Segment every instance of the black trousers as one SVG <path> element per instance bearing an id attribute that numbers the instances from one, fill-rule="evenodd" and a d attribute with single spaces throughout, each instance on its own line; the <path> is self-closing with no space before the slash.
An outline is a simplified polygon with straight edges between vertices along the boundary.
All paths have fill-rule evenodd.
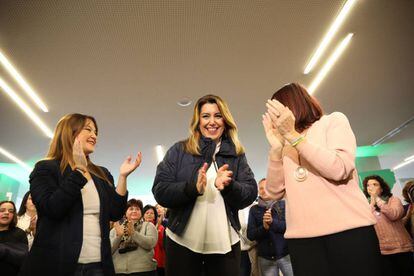
<path id="1" fill-rule="evenodd" d="M 382 255 L 383 267 L 384 275 L 397 276 L 414 275 L 414 264 L 413 253 L 411 252 L 406 252 L 404 253 L 399 253 L 387 255 Z"/>
<path id="2" fill-rule="evenodd" d="M 299 276 L 303 275 L 310 276 L 377 276 L 381 275 L 381 257 L 378 239 L 373 226 L 369 226 L 349 230 L 334 234 L 319 237 L 294 239 L 287 239 L 294 275 Z"/>
<path id="3" fill-rule="evenodd" d="M 102 264 L 99 262 L 96 263 L 80 264 L 78 264 L 74 275 L 75 276 L 104 276 L 104 273 L 102 268 Z"/>
<path id="4" fill-rule="evenodd" d="M 196 276 L 200 275 L 207 276 L 221 276 L 240 275 L 240 242 L 233 245 L 231 251 L 225 254 L 202 254 L 194 252 L 176 243 L 167 237 L 166 246 L 166 276 Z"/>

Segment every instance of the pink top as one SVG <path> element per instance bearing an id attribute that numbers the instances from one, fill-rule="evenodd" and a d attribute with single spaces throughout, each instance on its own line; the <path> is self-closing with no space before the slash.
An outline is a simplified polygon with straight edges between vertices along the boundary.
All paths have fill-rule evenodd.
<path id="1" fill-rule="evenodd" d="M 325 115 L 308 129 L 305 140 L 296 146 L 297 152 L 290 144 L 284 147 L 282 160 L 276 161 L 269 160 L 266 189 L 271 196 L 277 199 L 286 198 L 286 216 L 287 228 L 285 234 L 285 238 L 301 238 L 316 237 L 340 232 L 342 231 L 375 224 L 376 220 L 371 211 L 367 200 L 359 187 L 357 173 L 355 167 L 356 140 L 347 118 L 343 113 L 335 112 L 329 115 Z M 300 165 L 308 169 L 308 177 L 302 182 L 297 181 L 294 176 L 294 172 Z M 299 151 L 300 163 L 298 156 Z"/>
<path id="2" fill-rule="evenodd" d="M 377 224 L 374 226 L 379 240 L 381 253 L 385 255 L 406 252 L 413 252 L 413 245 L 411 237 L 405 228 L 402 219 L 404 211 L 401 201 L 393 196 L 389 198 L 387 203 L 379 200 L 377 204 L 380 208 L 380 212 L 375 211 L 374 206 L 371 209 L 377 219 Z"/>

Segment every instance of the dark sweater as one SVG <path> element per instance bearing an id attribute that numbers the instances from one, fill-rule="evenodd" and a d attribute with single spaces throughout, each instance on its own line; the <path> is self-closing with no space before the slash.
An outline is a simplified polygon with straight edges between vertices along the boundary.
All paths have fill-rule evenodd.
<path id="1" fill-rule="evenodd" d="M 15 227 L 4 231 L 0 231 L 0 263 L 1 275 L 8 275 L 12 276 L 17 274 L 24 259 L 27 253 L 28 249 L 28 243 L 26 233 L 19 228 Z"/>

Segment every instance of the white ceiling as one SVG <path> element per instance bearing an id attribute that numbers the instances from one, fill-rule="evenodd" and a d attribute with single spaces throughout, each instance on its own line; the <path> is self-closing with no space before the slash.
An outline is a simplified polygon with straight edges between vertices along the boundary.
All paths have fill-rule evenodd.
<path id="1" fill-rule="evenodd" d="M 98 147 L 93 160 L 98 164 L 106 166 L 116 175 L 119 164 L 125 156 L 138 150 L 143 151 L 144 161 L 134 176 L 132 191 L 137 194 L 149 193 L 156 168 L 155 145 L 162 144 L 168 147 L 187 136 L 193 105 L 187 108 L 180 107 L 175 103 L 184 96 L 194 100 L 207 93 L 217 94 L 227 100 L 240 130 L 240 137 L 246 148 L 248 159 L 257 177 L 265 176 L 267 143 L 262 132 L 261 119 L 265 101 L 283 84 L 296 81 L 308 86 L 320 68 L 322 63 L 308 77 L 302 74 L 305 65 L 345 1 L 341 0 L 250 1 L 243 0 L 191 1 L 157 1 L 153 0 L 129 1 L 12 1 L 0 0 L 0 47 L 39 94 L 49 108 L 50 113 L 43 113 L 33 105 L 1 68 L 0 73 L 36 111 L 52 129 L 60 117 L 67 113 L 78 112 L 94 115 L 100 128 Z M 328 56 L 341 39 L 349 32 L 355 33 L 351 43 L 333 69 L 315 93 L 327 113 L 338 110 L 348 115 L 360 145 L 369 144 L 414 115 L 413 109 L 414 65 L 414 1 L 398 0 L 359 0 L 348 18 L 335 37 L 324 58 Z M 25 161 L 45 156 L 49 140 L 4 93 L 0 93 L 1 131 L 0 145 Z M 414 152 L 414 143 L 407 151 Z M 8 161 L 0 156 L 0 162 Z"/>

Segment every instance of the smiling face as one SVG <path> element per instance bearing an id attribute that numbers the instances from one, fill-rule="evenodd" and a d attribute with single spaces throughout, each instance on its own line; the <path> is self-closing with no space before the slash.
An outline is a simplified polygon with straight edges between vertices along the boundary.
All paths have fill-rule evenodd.
<path id="1" fill-rule="evenodd" d="M 6 202 L 0 205 L 0 228 L 5 228 L 7 229 L 13 219 L 15 214 L 15 210 L 13 204 L 9 203 L 10 202 Z"/>
<path id="2" fill-rule="evenodd" d="M 126 212 L 126 217 L 128 221 L 135 221 L 135 222 L 140 220 L 142 215 L 141 213 L 141 209 L 137 206 L 132 205 L 132 206 L 129 207 Z"/>
<path id="3" fill-rule="evenodd" d="M 77 137 L 77 138 L 81 143 L 84 152 L 86 156 L 94 152 L 96 143 L 97 141 L 97 130 L 95 125 L 93 121 L 89 119 L 87 119 L 85 124 L 84 126 Z"/>
<path id="4" fill-rule="evenodd" d="M 210 138 L 216 142 L 218 142 L 222 135 L 224 131 L 225 127 L 225 123 L 222 115 L 216 103 L 205 103 L 201 108 L 200 115 L 199 128 L 202 135 L 208 138 Z"/>

